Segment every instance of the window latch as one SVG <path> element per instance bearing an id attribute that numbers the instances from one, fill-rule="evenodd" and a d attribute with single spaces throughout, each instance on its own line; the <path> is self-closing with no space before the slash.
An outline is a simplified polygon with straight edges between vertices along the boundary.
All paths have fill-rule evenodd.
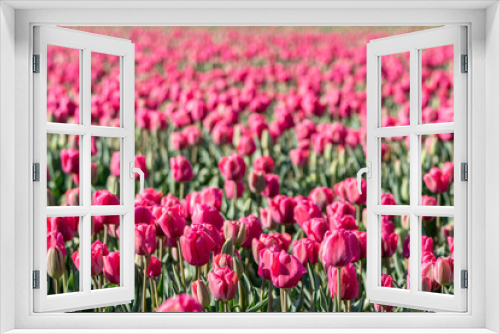
<path id="1" fill-rule="evenodd" d="M 361 185 L 361 176 L 364 172 L 365 173 L 367 174 L 367 178 L 371 178 L 371 162 L 367 162 L 367 167 L 360 169 L 357 173 L 357 186 L 359 194 L 362 194 Z"/>
<path id="2" fill-rule="evenodd" d="M 468 73 L 468 56 L 464 54 L 462 54 L 461 57 L 461 73 Z"/>
<path id="3" fill-rule="evenodd" d="M 144 173 L 141 169 L 134 167 L 134 161 L 130 161 L 132 162 L 129 162 L 129 177 L 132 179 L 134 179 L 135 175 L 133 174 L 137 173 L 139 174 L 140 182 L 140 190 L 139 194 L 141 194 L 142 196 L 144 189 Z"/>

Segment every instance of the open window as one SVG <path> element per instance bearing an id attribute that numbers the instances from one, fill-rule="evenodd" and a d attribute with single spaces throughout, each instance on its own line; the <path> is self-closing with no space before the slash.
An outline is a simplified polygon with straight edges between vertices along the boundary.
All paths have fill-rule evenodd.
<path id="1" fill-rule="evenodd" d="M 34 286 L 34 312 L 41 312 L 78 310 L 130 302 L 134 297 L 134 178 L 134 127 L 135 123 L 134 104 L 134 44 L 127 40 L 53 27 L 39 26 L 34 28 L 34 55 L 33 59 L 34 85 L 34 176 L 39 182 L 34 182 Z M 114 169 L 114 177 L 102 187 L 97 187 L 93 179 L 95 169 L 110 168 L 109 164 L 111 152 L 119 154 Z M 95 86 L 91 75 L 93 66 L 114 66 L 113 77 L 106 81 L 105 85 Z M 92 240 L 92 234 L 99 229 L 107 232 L 99 235 L 106 239 L 108 228 L 113 228 L 119 236 L 114 244 L 108 247 L 105 240 Z M 119 122 L 95 124 L 96 116 L 106 108 L 119 115 Z M 67 192 L 64 202 L 56 203 L 49 197 L 48 186 L 52 183 Z M 107 146 L 106 156 L 94 156 L 94 145 Z M 56 77 L 64 79 L 56 83 L 58 89 L 49 93 L 47 89 L 48 83 Z M 97 283 L 94 276 L 98 270 L 107 272 L 103 281 Z M 109 85 L 120 85 L 119 94 L 111 95 Z M 99 99 L 91 99 L 91 91 L 99 89 Z M 79 66 L 65 66 L 71 57 Z M 56 76 L 51 74 L 65 70 L 64 76 Z M 63 268 L 68 265 L 72 266 L 69 271 Z M 65 52 L 54 52 L 57 48 Z"/>
<path id="2" fill-rule="evenodd" d="M 467 290 L 462 287 L 461 280 L 467 269 L 466 251 L 467 247 L 467 184 L 463 179 L 466 173 L 467 152 L 466 109 L 467 104 L 466 69 L 466 27 L 450 26 L 374 40 L 367 45 L 367 158 L 369 169 L 367 180 L 368 262 L 367 295 L 372 303 L 400 306 L 415 309 L 443 311 L 466 311 Z M 408 239 L 398 241 L 398 247 L 406 247 L 410 276 L 409 285 L 387 288 L 383 278 L 385 261 L 402 261 L 392 258 L 390 249 L 397 246 L 390 234 L 395 225 L 385 225 L 393 219 L 400 219 L 406 222 Z M 422 63 L 423 54 L 436 51 L 436 57 L 445 52 L 453 54 L 452 75 L 446 77 L 441 69 Z M 452 85 L 453 95 L 446 106 L 433 102 L 440 97 L 427 94 L 429 85 Z M 387 158 L 383 152 L 393 140 L 405 141 L 407 159 L 396 161 Z M 454 239 L 439 252 L 439 258 L 427 258 L 426 250 L 435 238 L 448 238 L 450 231 Z M 408 107 L 392 111 L 381 107 L 381 99 L 397 99 L 399 94 L 408 94 L 410 98 Z M 408 74 L 408 85 L 389 91 L 384 88 L 385 80 Z M 392 66 L 391 57 L 398 57 L 409 64 L 409 74 L 402 73 Z M 390 187 L 395 193 L 396 205 L 383 205 L 382 196 Z M 450 141 L 454 142 L 452 154 L 440 154 L 435 145 L 444 145 Z M 409 173 L 409 184 L 398 184 L 397 173 Z M 433 108 L 447 108 L 444 118 L 434 118 Z M 442 289 L 435 289 L 432 284 L 436 279 L 445 281 Z M 430 219 L 435 219 L 437 229 L 431 231 L 426 222 Z M 400 118 L 398 124 L 408 124 L 403 126 L 392 126 L 394 117 Z M 437 144 L 432 139 L 437 136 L 440 140 Z M 444 188 L 453 190 L 444 194 Z M 388 171 L 385 165 L 392 166 Z"/>

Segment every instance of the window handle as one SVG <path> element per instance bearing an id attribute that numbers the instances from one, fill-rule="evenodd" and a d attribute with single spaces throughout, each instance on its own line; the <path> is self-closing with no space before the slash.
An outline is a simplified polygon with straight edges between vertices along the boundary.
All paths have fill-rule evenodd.
<path id="1" fill-rule="evenodd" d="M 137 173 L 139 174 L 140 182 L 140 189 L 139 194 L 141 194 L 142 196 L 144 189 L 144 173 L 140 168 L 136 168 L 135 166 L 135 162 L 133 161 L 132 160 L 129 164 L 130 178 L 134 178 L 136 176 L 133 174 Z"/>
<path id="2" fill-rule="evenodd" d="M 361 177 L 363 173 L 365 173 L 367 174 L 367 178 L 371 178 L 371 162 L 367 162 L 367 167 L 360 169 L 357 173 L 357 186 L 359 194 L 362 194 L 361 185 Z"/>

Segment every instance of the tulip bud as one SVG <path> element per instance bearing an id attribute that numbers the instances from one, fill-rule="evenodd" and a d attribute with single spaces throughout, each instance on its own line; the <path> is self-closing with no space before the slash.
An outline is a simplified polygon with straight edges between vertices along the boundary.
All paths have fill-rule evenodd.
<path id="1" fill-rule="evenodd" d="M 222 247 L 221 252 L 223 254 L 225 254 L 232 255 L 234 250 L 233 243 L 232 239 L 231 238 L 227 238 L 225 242 Z"/>
<path id="2" fill-rule="evenodd" d="M 241 278 L 243 274 L 244 270 L 243 264 L 241 260 L 238 256 L 233 255 L 232 257 L 233 261 L 233 266 L 234 270 L 239 278 Z"/>
<path id="3" fill-rule="evenodd" d="M 112 175 L 110 175 L 107 180 L 106 184 L 106 188 L 110 193 L 117 194 L 119 193 L 119 188 L 118 190 L 119 184 L 119 180 L 116 176 Z"/>
<path id="4" fill-rule="evenodd" d="M 193 281 L 191 286 L 192 290 L 192 294 L 195 299 L 204 307 L 208 307 L 210 304 L 210 300 L 211 298 L 210 293 L 205 283 L 201 280 L 195 280 L 197 281 Z"/>
<path id="5" fill-rule="evenodd" d="M 325 147 L 325 149 L 323 153 L 326 160 L 328 161 L 332 161 L 333 146 L 332 143 L 328 143 Z"/>
<path id="6" fill-rule="evenodd" d="M 267 184 L 266 180 L 265 173 L 258 171 L 253 170 L 249 175 L 248 183 L 251 191 L 258 194 L 262 193 L 266 188 L 266 184 Z"/>
<path id="7" fill-rule="evenodd" d="M 434 279 L 441 285 L 447 286 L 453 281 L 454 267 L 453 258 L 449 257 L 439 257 L 436 262 L 433 266 Z"/>
<path id="8" fill-rule="evenodd" d="M 409 182 L 408 178 L 404 178 L 402 181 L 401 188 L 401 199 L 404 201 L 408 202 L 409 200 Z"/>
<path id="9" fill-rule="evenodd" d="M 51 247 L 47 253 L 47 272 L 52 278 L 58 280 L 63 274 L 65 269 L 64 256 L 61 250 L 55 247 Z"/>
<path id="10" fill-rule="evenodd" d="M 338 157 L 339 165 L 339 166 L 344 167 L 346 163 L 346 154 L 345 149 L 339 147 Z"/>
<path id="11" fill-rule="evenodd" d="M 272 147 L 272 140 L 267 129 L 266 129 L 262 131 L 261 142 L 262 148 L 266 151 L 268 151 L 270 147 L 271 145 Z"/>
<path id="12" fill-rule="evenodd" d="M 391 162 L 393 166 L 396 176 L 401 177 L 402 173 L 402 163 L 400 159 L 395 159 L 395 160 Z"/>

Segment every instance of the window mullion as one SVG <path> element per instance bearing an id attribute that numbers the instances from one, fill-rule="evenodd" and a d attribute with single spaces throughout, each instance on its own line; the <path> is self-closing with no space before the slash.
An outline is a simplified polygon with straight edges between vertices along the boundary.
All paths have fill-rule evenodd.
<path id="1" fill-rule="evenodd" d="M 410 208 L 420 203 L 420 184 L 419 180 L 420 152 L 419 137 L 413 130 L 419 123 L 421 87 L 420 82 L 421 78 L 420 71 L 419 50 L 415 48 L 410 50 L 410 126 L 412 129 L 410 136 Z M 419 285 L 420 270 L 419 259 L 420 239 L 418 231 L 419 229 L 419 218 L 411 210 L 410 217 L 410 269 L 413 274 L 410 277 L 410 290 L 412 294 L 419 290 Z"/>

